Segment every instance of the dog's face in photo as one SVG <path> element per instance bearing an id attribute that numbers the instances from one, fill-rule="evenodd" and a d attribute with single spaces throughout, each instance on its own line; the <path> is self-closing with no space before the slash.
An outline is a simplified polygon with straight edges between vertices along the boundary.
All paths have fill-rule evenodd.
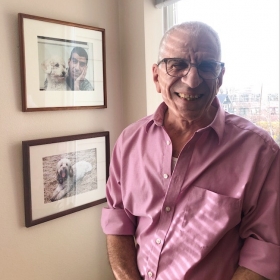
<path id="1" fill-rule="evenodd" d="M 73 168 L 72 168 L 70 160 L 66 158 L 63 158 L 58 161 L 56 169 L 57 171 L 57 179 L 59 183 L 59 184 L 63 184 L 63 182 L 67 180 L 69 176 L 70 177 L 73 177 Z"/>
<path id="2" fill-rule="evenodd" d="M 61 57 L 57 56 L 53 56 L 43 62 L 42 65 L 43 68 L 45 72 L 48 76 L 48 78 L 54 82 L 59 83 L 64 82 L 68 72 L 68 69 L 65 63 Z"/>

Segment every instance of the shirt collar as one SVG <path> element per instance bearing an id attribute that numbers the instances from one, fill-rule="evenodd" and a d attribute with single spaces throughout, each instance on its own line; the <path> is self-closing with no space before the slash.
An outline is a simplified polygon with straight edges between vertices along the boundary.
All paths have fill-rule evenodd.
<path id="1" fill-rule="evenodd" d="M 217 108 L 217 112 L 214 119 L 210 125 L 208 126 L 199 130 L 200 131 L 210 127 L 215 131 L 219 139 L 219 144 L 221 141 L 223 136 L 225 125 L 225 112 L 223 108 L 221 106 L 219 101 L 217 97 L 215 97 L 212 103 L 213 106 Z M 157 109 L 153 115 L 151 120 L 146 124 L 146 131 L 148 131 L 150 127 L 151 127 L 153 123 L 158 126 L 163 126 L 164 117 L 165 113 L 168 108 L 166 104 L 162 102 Z"/>
<path id="2" fill-rule="evenodd" d="M 217 108 L 217 112 L 215 117 L 211 124 L 210 123 L 209 127 L 212 127 L 216 133 L 219 139 L 219 144 L 221 141 L 224 133 L 225 125 L 225 112 L 223 108 L 222 108 L 218 99 L 217 96 L 216 96 L 212 103 L 213 106 Z"/>

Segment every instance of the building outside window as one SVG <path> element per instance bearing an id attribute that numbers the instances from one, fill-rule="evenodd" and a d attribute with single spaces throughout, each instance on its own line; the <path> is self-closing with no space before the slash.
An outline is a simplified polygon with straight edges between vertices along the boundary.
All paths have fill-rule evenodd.
<path id="1" fill-rule="evenodd" d="M 222 50 L 222 62 L 224 62 L 226 70 L 223 83 L 218 94 L 218 97 L 224 108 L 230 113 L 234 113 L 248 119 L 257 125 L 265 129 L 280 146 L 279 95 L 279 0 L 237 0 L 233 1 L 229 0 L 182 0 L 164 9 L 164 13 L 167 19 L 165 22 L 165 30 L 176 24 L 190 20 L 195 20 L 205 22 L 214 28 L 219 34 L 221 40 Z"/>
<path id="2" fill-rule="evenodd" d="M 279 99 L 279 95 L 274 93 L 275 94 L 268 94 L 268 100 L 271 101 L 278 101 Z"/>

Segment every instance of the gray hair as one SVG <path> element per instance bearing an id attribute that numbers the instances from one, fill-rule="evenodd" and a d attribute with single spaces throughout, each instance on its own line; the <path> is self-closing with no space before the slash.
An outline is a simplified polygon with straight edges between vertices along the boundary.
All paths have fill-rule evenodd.
<path id="1" fill-rule="evenodd" d="M 166 43 L 171 35 L 176 31 L 181 30 L 188 31 L 191 35 L 195 36 L 199 35 L 201 31 L 205 31 L 213 35 L 214 38 L 216 42 L 216 45 L 218 49 L 218 54 L 220 58 L 221 56 L 221 46 L 219 36 L 218 34 L 213 28 L 206 24 L 202 22 L 196 21 L 187 21 L 189 22 L 184 22 L 180 24 L 176 25 L 172 27 L 166 32 L 161 40 L 159 48 L 159 58 L 158 56 L 159 61 L 163 59 L 163 54 L 165 49 Z"/>

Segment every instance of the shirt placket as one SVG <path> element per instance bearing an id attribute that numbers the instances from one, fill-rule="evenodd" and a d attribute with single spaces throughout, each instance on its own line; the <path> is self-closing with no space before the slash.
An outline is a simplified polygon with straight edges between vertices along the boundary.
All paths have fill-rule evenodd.
<path id="1" fill-rule="evenodd" d="M 162 172 L 161 176 L 163 177 L 163 186 L 167 191 L 161 208 L 161 212 L 158 224 L 157 229 L 154 236 L 152 241 L 149 259 L 147 265 L 147 275 L 146 279 L 156 279 L 159 263 L 160 257 L 164 244 L 165 239 L 172 222 L 173 217 L 175 209 L 175 204 L 185 178 L 185 174 L 190 161 L 193 149 L 190 149 L 189 145 L 185 147 L 181 154 L 179 158 L 176 166 L 174 170 L 173 174 L 171 174 L 171 167 L 172 147 L 171 142 L 169 139 L 165 141 L 167 146 L 164 155 Z"/>

